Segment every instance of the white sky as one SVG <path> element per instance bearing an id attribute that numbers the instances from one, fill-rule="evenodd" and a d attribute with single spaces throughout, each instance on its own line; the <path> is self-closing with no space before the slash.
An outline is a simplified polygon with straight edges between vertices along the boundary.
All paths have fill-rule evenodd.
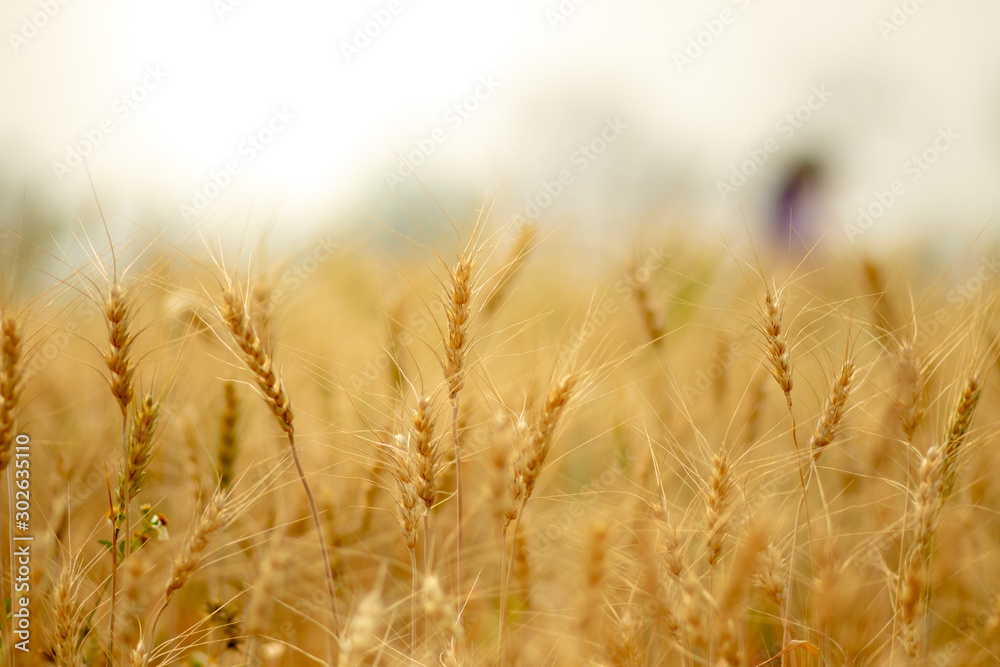
<path id="1" fill-rule="evenodd" d="M 212 173 L 225 184 L 215 200 L 214 218 L 280 209 L 289 218 L 315 224 L 318 216 L 390 202 L 415 188 L 412 178 L 392 192 L 385 177 L 420 144 L 434 149 L 414 171 L 436 195 L 451 187 L 468 190 L 473 200 L 502 181 L 501 203 L 511 213 L 532 200 L 566 168 L 573 181 L 544 213 L 556 220 L 583 220 L 590 228 L 663 209 L 705 225 L 742 226 L 742 216 L 764 218 L 767 193 L 790 156 L 817 150 L 832 169 L 826 216 L 836 228 L 850 222 L 897 178 L 906 188 L 862 241 L 867 244 L 910 231 L 938 236 L 978 230 L 996 210 L 1000 196 L 1000 49 L 995 44 L 1000 8 L 997 2 L 795 2 L 787 0 L 529 2 L 415 0 L 333 3 L 310 0 L 174 0 L 168 3 L 66 0 L 5 0 L 0 10 L 0 193 L 9 198 L 25 190 L 69 209 L 91 196 L 83 167 L 72 169 L 60 179 L 55 169 L 75 143 L 102 136 L 87 160 L 103 201 L 113 209 L 132 213 L 154 200 L 168 224 L 184 225 L 182 206 L 195 206 L 198 194 L 212 193 Z M 770 137 L 778 138 L 778 150 L 735 196 L 722 201 L 716 183 Z M 912 154 L 927 149 L 945 126 L 959 137 L 917 181 L 910 181 L 905 163 Z M 585 171 L 573 156 L 615 116 L 628 127 Z M 833 93 L 790 138 L 777 133 L 776 122 L 807 100 L 813 86 Z M 343 46 L 379 14 L 387 24 L 348 60 Z M 680 72 L 675 57 L 700 35 L 706 47 Z M 478 89 L 482 98 L 464 118 L 448 110 Z M 890 21 L 895 7 L 906 22 L 893 34 L 883 35 L 878 21 Z M 243 142 L 255 134 L 270 142 L 258 151 Z M 217 175 L 229 161 L 239 169 L 229 181 Z M 573 10 L 554 26 L 561 7 Z M 292 121 L 273 121 L 276 108 Z"/>

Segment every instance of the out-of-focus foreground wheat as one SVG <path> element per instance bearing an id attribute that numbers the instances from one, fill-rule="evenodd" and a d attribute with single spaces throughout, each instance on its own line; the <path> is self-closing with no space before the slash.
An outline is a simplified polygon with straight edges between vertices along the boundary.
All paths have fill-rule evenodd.
<path id="1" fill-rule="evenodd" d="M 571 265 L 532 223 L 477 224 L 451 243 L 422 240 L 394 259 L 347 244 L 311 246 L 281 262 L 260 262 L 249 252 L 179 250 L 151 238 L 82 243 L 91 261 L 71 268 L 42 258 L 26 266 L 6 253 L 0 379 L 0 462 L 6 471 L 5 535 L 21 533 L 14 490 L 30 479 L 31 584 L 21 590 L 10 539 L 4 544 L 3 664 L 114 665 L 991 665 L 1000 663 L 1000 488 L 996 434 L 1000 389 L 994 376 L 1000 327 L 993 283 L 944 266 L 924 273 L 896 256 L 807 255 L 789 271 L 785 257 L 696 250 L 666 238 L 598 270 Z M 30 654 L 17 651 L 20 599 L 30 599 Z"/>

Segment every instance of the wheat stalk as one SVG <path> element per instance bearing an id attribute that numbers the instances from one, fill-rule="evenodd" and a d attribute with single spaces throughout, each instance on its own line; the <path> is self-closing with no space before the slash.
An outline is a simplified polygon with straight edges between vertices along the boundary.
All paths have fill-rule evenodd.
<path id="1" fill-rule="evenodd" d="M 135 362 L 132 358 L 132 349 L 135 339 L 131 330 L 133 314 L 128 293 L 120 282 L 116 281 L 110 286 L 108 296 L 104 299 L 103 312 L 108 332 L 108 345 L 104 350 L 104 359 L 110 373 L 110 389 L 121 411 L 121 442 L 123 466 L 127 468 L 129 458 L 128 409 L 134 398 L 134 378 Z M 109 659 L 114 657 L 115 617 L 117 594 L 118 547 L 119 524 L 123 521 L 126 528 L 126 553 L 131 555 L 131 540 L 128 532 L 131 526 L 129 484 L 121 484 L 122 493 L 117 507 L 112 506 L 112 580 L 111 607 L 109 623 Z"/>

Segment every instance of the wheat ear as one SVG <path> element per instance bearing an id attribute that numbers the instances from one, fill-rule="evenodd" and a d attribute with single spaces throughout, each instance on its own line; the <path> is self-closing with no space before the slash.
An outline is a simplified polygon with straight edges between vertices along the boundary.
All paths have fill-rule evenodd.
<path id="1" fill-rule="evenodd" d="M 633 296 L 643 322 L 644 328 L 653 345 L 659 347 L 661 346 L 665 333 L 659 316 L 655 310 L 647 287 L 648 275 L 646 279 L 641 279 L 634 261 L 630 261 L 627 268 L 633 290 Z"/>
<path id="2" fill-rule="evenodd" d="M 382 623 L 382 615 L 384 611 L 384 606 L 378 591 L 373 591 L 364 597 L 350 620 L 342 638 L 338 666 L 343 667 L 351 667 L 362 663 L 364 656 L 373 649 L 379 640 L 379 630 Z"/>
<path id="3" fill-rule="evenodd" d="M 240 407 L 235 382 L 227 381 L 224 385 L 224 406 L 220 421 L 219 441 L 217 455 L 219 486 L 222 490 L 228 489 L 233 482 L 238 443 L 237 438 L 237 428 Z"/>
<path id="4" fill-rule="evenodd" d="M 607 573 L 607 559 L 610 527 L 606 522 L 599 519 L 594 521 L 589 530 L 583 570 L 584 577 L 582 593 L 580 625 L 582 636 L 599 642 L 603 635 L 602 618 L 602 601 Z M 588 659 L 593 656 L 584 656 Z"/>
<path id="5" fill-rule="evenodd" d="M 339 627 L 339 617 L 331 564 L 314 497 L 299 458 L 294 438 L 293 415 L 290 401 L 279 376 L 273 368 L 271 356 L 265 351 L 248 313 L 242 296 L 230 285 L 224 290 L 220 313 L 225 324 L 231 334 L 280 428 L 285 432 L 296 470 L 307 497 L 321 552 L 330 603 L 335 625 Z"/>
<path id="6" fill-rule="evenodd" d="M 133 422 L 127 445 L 127 456 L 122 474 L 119 479 L 118 498 L 123 507 L 127 500 L 135 497 L 142 487 L 146 471 L 152 456 L 152 440 L 160 409 L 159 405 L 149 393 L 142 402 Z M 126 534 L 130 530 L 130 526 L 126 526 Z"/>
<path id="7" fill-rule="evenodd" d="M 178 590 L 184 587 L 197 570 L 212 539 L 232 521 L 238 511 L 230 504 L 227 494 L 217 493 L 203 511 L 196 526 L 185 542 L 180 554 L 176 557 L 160 604 L 151 624 L 149 636 L 155 640 L 158 621 Z M 150 655 L 147 653 L 146 663 Z"/>
<path id="8" fill-rule="evenodd" d="M 497 310 L 507 297 L 510 286 L 525 264 L 537 234 L 537 226 L 531 222 L 524 222 L 518 226 L 517 233 L 506 259 L 505 267 L 502 271 L 496 286 L 483 306 L 483 312 L 491 314 Z"/>
<path id="9" fill-rule="evenodd" d="M 556 426 L 570 399 L 578 379 L 574 372 L 563 376 L 560 380 L 550 391 L 538 421 L 528 442 L 525 454 L 520 462 L 520 474 L 522 482 L 521 497 L 521 504 L 526 504 L 531 495 L 551 446 Z"/>
<path id="10" fill-rule="evenodd" d="M 552 388 L 549 393 L 536 425 L 527 439 L 518 438 L 518 452 L 511 466 L 509 481 L 511 503 L 505 515 L 501 532 L 503 548 L 506 549 L 506 537 L 509 524 L 514 521 L 514 535 L 515 547 L 520 520 L 527 502 L 530 497 L 549 451 L 559 419 L 569 402 L 579 378 L 575 372 L 564 375 Z M 501 601 L 499 649 L 502 663 L 505 649 L 505 637 L 506 615 L 509 593 L 509 579 L 513 571 L 513 565 L 516 549 L 512 550 L 505 577 L 501 561 Z"/>
<path id="11" fill-rule="evenodd" d="M 833 379 L 830 392 L 823 411 L 816 425 L 810 444 L 811 454 L 813 461 L 817 460 L 825 449 L 833 442 L 841 426 L 855 371 L 855 367 L 853 361 L 849 359 L 843 363 L 840 373 Z"/>
<path id="12" fill-rule="evenodd" d="M 87 626 L 88 619 L 87 608 L 79 598 L 79 590 L 83 574 L 74 560 L 70 560 L 63 567 L 50 595 L 50 604 L 54 619 L 54 630 L 50 639 L 53 657 L 58 667 L 77 667 L 82 664 L 82 654 L 83 644 L 81 636 Z"/>
<path id="13" fill-rule="evenodd" d="M 785 396 L 788 408 L 791 409 L 792 401 L 791 392 L 793 385 L 793 381 L 786 335 L 782 327 L 782 290 L 775 290 L 774 294 L 768 289 L 765 294 L 764 327 L 767 354 L 772 368 L 772 374 Z"/>
<path id="14" fill-rule="evenodd" d="M 132 312 L 127 293 L 120 283 L 115 283 L 111 287 L 104 305 L 104 313 L 108 327 L 109 346 L 104 351 L 105 362 L 111 374 L 111 390 L 118 403 L 124 420 L 127 416 L 127 410 L 134 397 L 134 382 L 133 378 L 135 367 L 134 361 L 131 357 L 131 348 L 134 342 L 134 337 L 131 331 Z"/>
<path id="15" fill-rule="evenodd" d="M 901 427 L 908 441 L 912 443 L 913 435 L 923 418 L 926 410 L 922 403 L 925 381 L 920 363 L 915 349 L 911 341 L 904 341 L 899 345 L 895 355 L 899 385 L 896 403 Z"/>
<path id="16" fill-rule="evenodd" d="M 133 313 L 128 293 L 119 281 L 110 286 L 108 295 L 104 300 L 103 312 L 108 330 L 108 345 L 104 351 L 104 359 L 110 373 L 110 389 L 121 411 L 121 443 L 123 463 L 129 460 L 128 442 L 128 409 L 134 398 L 134 377 L 135 363 L 132 357 L 132 349 L 135 339 L 131 329 Z M 127 484 L 123 486 L 124 494 L 117 507 L 112 506 L 112 575 L 111 608 L 109 622 L 109 657 L 113 658 L 115 629 L 115 614 L 117 591 L 118 552 L 117 547 L 120 524 L 123 520 L 126 527 L 126 551 L 131 554 L 131 541 L 127 531 L 130 524 L 130 501 Z"/>
<path id="17" fill-rule="evenodd" d="M 17 321 L 12 315 L 5 314 L 0 325 L 0 378 L 0 472 L 5 471 L 9 464 L 15 441 L 15 418 L 20 399 L 22 372 L 22 346 L 21 335 Z"/>
<path id="18" fill-rule="evenodd" d="M 422 396 L 418 399 L 416 408 L 411 412 L 411 428 L 412 440 L 409 442 L 416 467 L 417 479 L 416 488 L 417 494 L 425 504 L 424 521 L 424 568 L 430 570 L 429 516 L 436 499 L 438 488 L 438 469 L 440 465 L 440 456 L 437 450 L 433 432 L 435 424 L 430 396 Z"/>
<path id="19" fill-rule="evenodd" d="M 725 450 L 713 457 L 712 472 L 705 494 L 706 521 L 704 537 L 706 545 L 707 561 L 713 572 L 724 548 L 728 529 L 728 520 L 730 499 L 733 487 L 731 470 Z"/>
<path id="20" fill-rule="evenodd" d="M 952 419 L 944 438 L 943 448 L 941 502 L 944 502 L 953 490 L 957 475 L 959 450 L 964 442 L 981 394 L 981 389 L 977 378 L 974 376 L 969 378 L 961 394 Z"/>
<path id="21" fill-rule="evenodd" d="M 896 603 L 901 623 L 900 638 L 909 657 L 915 657 L 918 650 L 919 638 L 918 621 L 926 585 L 925 565 L 933 536 L 936 530 L 942 494 L 943 453 L 940 447 L 932 446 L 921 460 L 918 475 L 919 480 L 914 499 L 914 518 L 913 539 L 903 558 Z"/>

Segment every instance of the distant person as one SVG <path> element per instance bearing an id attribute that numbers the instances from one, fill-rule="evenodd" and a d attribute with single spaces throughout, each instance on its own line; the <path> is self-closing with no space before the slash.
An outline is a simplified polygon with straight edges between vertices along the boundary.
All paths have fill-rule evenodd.
<path id="1" fill-rule="evenodd" d="M 819 228 L 820 194 L 822 178 L 822 169 L 819 163 L 813 159 L 805 158 L 798 160 L 790 165 L 781 181 L 775 195 L 774 210 L 774 231 L 777 242 L 783 244 L 791 243 L 796 246 L 800 239 L 808 245 L 818 236 Z"/>

